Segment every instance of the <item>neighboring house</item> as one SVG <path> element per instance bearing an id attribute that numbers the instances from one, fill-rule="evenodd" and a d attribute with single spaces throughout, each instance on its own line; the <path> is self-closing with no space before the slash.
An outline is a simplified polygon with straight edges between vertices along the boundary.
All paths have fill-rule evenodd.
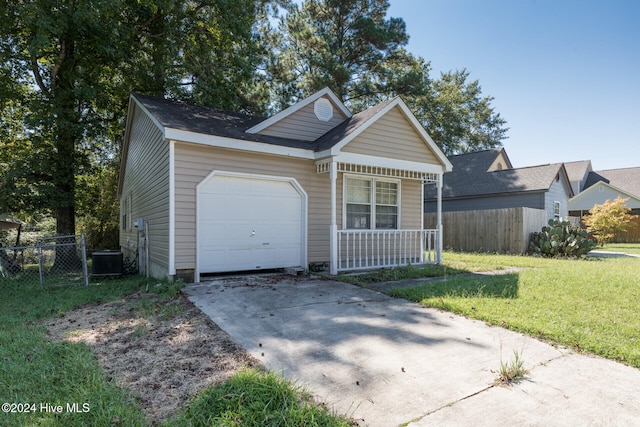
<path id="1" fill-rule="evenodd" d="M 442 211 L 447 212 L 524 207 L 545 210 L 548 219 L 568 217 L 568 199 L 574 195 L 567 172 L 562 163 L 558 163 L 519 168 L 513 168 L 504 148 L 498 148 L 448 157 L 453 166 L 453 171 L 445 175 L 442 193 Z M 437 195 L 433 189 L 425 189 L 425 213 L 435 212 Z"/>
<path id="2" fill-rule="evenodd" d="M 441 227 L 423 231 L 422 201 L 425 181 L 441 188 L 442 176 L 453 167 L 399 97 L 394 98 L 353 116 L 329 89 L 324 89 L 268 119 L 223 111 L 135 94 L 131 95 L 123 146 L 118 191 L 121 204 L 120 244 L 127 258 L 137 257 L 142 272 L 158 277 L 177 277 L 198 281 L 203 274 L 234 271 L 291 268 L 307 269 L 310 264 L 328 265 L 332 275 L 339 271 L 441 261 Z"/>
<path id="3" fill-rule="evenodd" d="M 588 178 L 590 173 L 593 172 L 592 165 L 590 160 L 582 160 L 584 161 L 565 162 L 564 165 L 571 183 L 572 190 L 574 195 L 577 195 L 583 189 Z"/>
<path id="4" fill-rule="evenodd" d="M 635 215 L 640 214 L 640 167 L 628 168 L 595 171 L 590 171 L 584 181 L 580 192 L 569 200 L 570 215 L 581 217 L 587 214 L 590 209 L 597 204 L 602 204 L 608 200 L 612 201 L 619 197 L 627 199 L 627 207 L 632 209 L 631 213 Z"/>

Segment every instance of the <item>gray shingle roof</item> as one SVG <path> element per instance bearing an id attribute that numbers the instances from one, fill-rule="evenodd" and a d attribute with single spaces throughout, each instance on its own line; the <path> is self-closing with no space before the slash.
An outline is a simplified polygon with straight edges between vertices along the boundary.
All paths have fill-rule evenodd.
<path id="1" fill-rule="evenodd" d="M 209 135 L 227 137 L 237 139 L 295 148 L 311 149 L 315 151 L 322 151 L 330 148 L 342 140 L 365 123 L 392 100 L 384 102 L 352 116 L 313 142 L 277 137 L 245 132 L 250 128 L 265 120 L 264 117 L 241 114 L 208 107 L 198 106 L 151 96 L 132 94 L 155 118 L 163 127 Z"/>
<path id="2" fill-rule="evenodd" d="M 547 191 L 558 174 L 562 170 L 563 164 L 558 163 L 527 167 L 498 170 L 486 172 L 500 152 L 501 148 L 448 157 L 453 165 L 453 171 L 444 175 L 443 182 L 443 199 L 450 198 L 481 196 L 485 195 L 540 191 Z M 425 188 L 427 198 L 435 198 L 435 192 L 431 185 Z"/>
<path id="3" fill-rule="evenodd" d="M 591 161 L 589 160 L 584 160 L 580 161 L 566 162 L 564 164 L 570 181 L 581 181 L 584 177 L 586 172 L 590 171 Z"/>
<path id="4" fill-rule="evenodd" d="M 599 181 L 603 181 L 624 191 L 640 198 L 640 167 L 635 167 L 629 168 L 603 170 L 590 173 L 585 185 L 585 189 L 593 185 Z"/>

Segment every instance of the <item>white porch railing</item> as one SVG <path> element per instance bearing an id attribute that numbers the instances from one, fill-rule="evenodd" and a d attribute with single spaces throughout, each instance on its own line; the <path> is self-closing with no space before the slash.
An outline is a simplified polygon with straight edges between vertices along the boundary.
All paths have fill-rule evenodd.
<path id="1" fill-rule="evenodd" d="M 402 266 L 412 264 L 437 263 L 437 229 L 422 229 L 420 230 L 337 230 L 337 271 L 344 271 Z"/>

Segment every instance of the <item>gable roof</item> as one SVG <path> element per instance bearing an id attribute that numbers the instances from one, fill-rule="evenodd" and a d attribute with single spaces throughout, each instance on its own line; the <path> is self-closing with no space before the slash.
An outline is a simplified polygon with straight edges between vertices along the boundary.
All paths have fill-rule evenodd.
<path id="1" fill-rule="evenodd" d="M 328 87 L 325 88 L 302 100 L 280 112 L 269 118 L 257 124 L 246 130 L 249 133 L 258 133 L 263 130 L 291 115 L 320 98 L 324 96 L 328 97 L 334 106 L 336 107 L 349 119 L 352 115 L 351 113 L 346 107 Z"/>
<path id="2" fill-rule="evenodd" d="M 193 105 L 135 93 L 131 95 L 130 108 L 135 104 L 149 115 L 154 122 L 163 132 L 166 139 L 180 139 L 188 137 L 200 141 L 202 136 L 227 138 L 231 141 L 245 141 L 251 143 L 266 144 L 273 147 L 283 147 L 296 150 L 295 153 L 304 153 L 305 158 L 316 158 L 338 154 L 341 148 L 394 107 L 399 107 L 414 129 L 434 154 L 445 171 L 451 171 L 451 164 L 410 111 L 404 102 L 398 97 L 388 100 L 361 112 L 348 118 L 314 141 L 308 141 L 247 132 L 266 120 L 262 117 L 231 112 L 213 108 Z M 318 92 L 307 99 L 315 100 L 321 95 L 333 94 L 329 89 Z M 129 142 L 125 131 L 125 145 Z M 298 104 L 305 105 L 309 103 L 305 100 Z M 257 151 L 261 151 L 258 146 L 252 145 Z"/>
<path id="3" fill-rule="evenodd" d="M 630 193 L 611 184 L 605 180 L 599 180 L 569 200 L 570 210 L 590 210 L 593 206 L 595 199 L 599 205 L 599 203 L 603 203 L 608 199 L 613 201 L 614 197 L 610 197 L 613 193 L 623 198 L 628 199 L 627 207 L 634 208 L 640 207 L 640 197 Z M 604 190 L 605 193 L 599 195 L 599 190 Z"/>
<path id="4" fill-rule="evenodd" d="M 585 185 L 585 189 L 599 181 L 603 181 L 637 198 L 640 198 L 640 167 L 634 167 L 632 168 L 613 169 L 597 171 L 594 173 L 590 173 L 586 184 Z"/>
<path id="5" fill-rule="evenodd" d="M 591 164 L 591 160 L 580 160 L 582 161 L 565 162 L 564 164 L 568 174 L 569 178 L 572 182 L 578 181 L 582 181 L 587 173 L 592 171 Z"/>
<path id="6" fill-rule="evenodd" d="M 445 172 L 451 171 L 453 166 L 449 160 L 444 154 L 419 122 L 400 97 L 394 97 L 359 113 L 346 120 L 342 123 L 315 141 L 317 145 L 316 151 L 330 151 L 326 154 L 337 155 L 340 150 L 374 123 L 394 108 L 398 108 L 407 120 L 414 131 L 418 134 L 420 138 L 431 151 L 442 166 Z"/>
<path id="7" fill-rule="evenodd" d="M 444 177 L 442 194 L 443 198 L 471 197 L 524 192 L 547 192 L 558 175 L 564 176 L 571 195 L 573 195 L 564 164 L 558 163 L 518 168 L 487 171 L 503 149 L 497 148 L 482 151 L 451 156 L 450 160 L 453 165 L 453 171 Z M 427 190 L 430 198 L 435 197 L 435 191 Z"/>

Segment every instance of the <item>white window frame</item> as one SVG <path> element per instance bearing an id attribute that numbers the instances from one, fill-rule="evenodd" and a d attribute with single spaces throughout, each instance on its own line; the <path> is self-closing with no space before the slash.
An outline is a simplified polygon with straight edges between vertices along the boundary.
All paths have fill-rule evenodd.
<path id="1" fill-rule="evenodd" d="M 553 211 L 554 219 L 559 220 L 561 219 L 561 202 L 559 201 L 554 201 L 553 204 Z"/>
<path id="2" fill-rule="evenodd" d="M 370 227 L 366 229 L 348 228 L 351 230 L 376 230 L 376 208 L 377 204 L 376 197 L 376 182 L 387 182 L 397 184 L 397 210 L 396 229 L 401 229 L 401 193 L 401 180 L 388 178 L 364 175 L 350 174 L 344 174 L 343 177 L 342 213 L 342 229 L 346 231 L 348 222 L 347 213 L 347 187 L 349 179 L 355 179 L 368 181 L 371 183 L 370 188 L 370 203 L 371 207 L 370 214 Z M 380 229 L 383 230 L 391 230 L 389 229 Z"/>

